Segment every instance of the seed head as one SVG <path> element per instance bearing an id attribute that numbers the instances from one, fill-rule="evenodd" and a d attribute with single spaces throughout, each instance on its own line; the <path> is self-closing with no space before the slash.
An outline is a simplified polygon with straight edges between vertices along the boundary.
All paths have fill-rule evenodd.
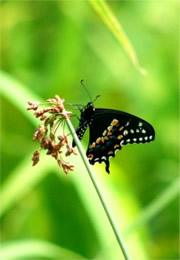
<path id="1" fill-rule="evenodd" d="M 57 95 L 54 97 L 56 98 L 48 99 L 47 100 L 48 107 L 42 109 L 38 109 L 40 104 L 38 101 L 34 102 L 30 101 L 28 102 L 29 108 L 28 106 L 27 110 L 34 110 L 34 116 L 40 119 L 41 124 L 35 131 L 33 137 L 33 141 L 38 141 L 40 145 L 40 149 L 35 151 L 32 158 L 33 166 L 39 162 L 40 150 L 46 150 L 48 155 L 50 155 L 57 160 L 58 165 L 61 167 L 66 174 L 74 169 L 73 165 L 67 162 L 62 159 L 62 155 L 68 156 L 72 154 L 76 155 L 75 149 L 71 145 L 71 141 L 68 140 L 68 136 L 64 132 L 64 130 L 62 135 L 57 135 L 57 130 L 59 125 L 64 123 L 64 119 L 65 120 L 70 117 L 71 112 L 65 110 L 64 105 L 64 99 L 62 99 Z"/>

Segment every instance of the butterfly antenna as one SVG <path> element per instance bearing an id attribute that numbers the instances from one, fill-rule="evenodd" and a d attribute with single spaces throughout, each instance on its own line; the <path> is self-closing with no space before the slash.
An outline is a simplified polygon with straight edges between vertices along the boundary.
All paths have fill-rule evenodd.
<path id="1" fill-rule="evenodd" d="M 97 95 L 95 99 L 94 99 L 92 103 L 93 103 L 102 95 Z"/>
<path id="2" fill-rule="evenodd" d="M 83 80 L 81 80 L 81 84 L 85 90 L 89 97 L 91 102 L 93 103 L 92 100 L 92 98 L 88 90 L 85 86 L 83 82 L 85 81 Z"/>

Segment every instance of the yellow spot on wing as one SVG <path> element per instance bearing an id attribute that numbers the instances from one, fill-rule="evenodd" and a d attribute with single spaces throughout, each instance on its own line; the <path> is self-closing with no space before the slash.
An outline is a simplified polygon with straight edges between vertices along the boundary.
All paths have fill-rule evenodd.
<path id="1" fill-rule="evenodd" d="M 95 143 L 93 143 L 88 147 L 91 149 L 95 148 Z"/>
<path id="2" fill-rule="evenodd" d="M 104 140 L 108 141 L 106 140 L 108 140 L 110 139 L 106 136 L 105 135 Z"/>
<path id="3" fill-rule="evenodd" d="M 123 135 L 119 135 L 118 138 L 119 140 L 123 138 Z"/>
<path id="4" fill-rule="evenodd" d="M 116 126 L 117 125 L 119 121 L 116 119 L 114 119 L 111 123 L 112 126 Z"/>
<path id="5" fill-rule="evenodd" d="M 92 154 L 90 154 L 87 156 L 89 159 L 93 159 L 94 155 Z"/>
<path id="6" fill-rule="evenodd" d="M 119 143 L 118 145 L 117 143 L 115 146 L 114 144 L 114 149 L 116 149 L 120 147 Z"/>
<path id="7" fill-rule="evenodd" d="M 100 137 L 96 139 L 96 143 L 99 144 L 101 142 L 101 138 Z"/>
<path id="8" fill-rule="evenodd" d="M 122 131 L 124 128 L 124 126 L 121 126 L 119 129 L 119 131 Z"/>
<path id="9" fill-rule="evenodd" d="M 108 129 L 107 127 L 108 131 L 111 131 L 113 128 L 112 124 L 110 127 L 109 125 Z"/>
<path id="10" fill-rule="evenodd" d="M 108 131 L 107 133 L 107 137 L 108 136 L 112 135 L 112 132 Z"/>
<path id="11" fill-rule="evenodd" d="M 109 155 L 113 154 L 113 151 L 109 151 L 108 154 Z"/>

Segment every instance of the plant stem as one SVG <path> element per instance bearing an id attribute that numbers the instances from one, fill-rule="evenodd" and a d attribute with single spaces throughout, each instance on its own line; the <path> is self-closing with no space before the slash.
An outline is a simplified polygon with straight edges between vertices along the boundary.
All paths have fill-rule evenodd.
<path id="1" fill-rule="evenodd" d="M 119 245 L 126 260 L 130 260 L 130 256 L 129 255 L 124 241 L 119 231 L 116 223 L 114 219 L 110 209 L 105 199 L 102 191 L 98 183 L 94 173 L 90 167 L 88 160 L 85 154 L 82 146 L 75 132 L 75 130 L 70 120 L 68 118 L 67 121 L 67 125 L 75 141 L 80 154 L 86 168 L 88 172 L 90 178 L 98 195 L 103 207 L 111 225 L 117 240 Z"/>

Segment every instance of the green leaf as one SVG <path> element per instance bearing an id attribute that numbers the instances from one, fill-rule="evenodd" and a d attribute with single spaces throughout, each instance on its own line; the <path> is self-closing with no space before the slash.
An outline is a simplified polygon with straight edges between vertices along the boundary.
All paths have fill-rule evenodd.
<path id="1" fill-rule="evenodd" d="M 138 69 L 140 73 L 144 75 L 146 74 L 146 70 L 140 66 L 136 53 L 133 47 L 126 34 L 121 25 L 104 0 L 89 0 L 91 4 L 103 21 L 105 23 L 112 33 L 117 39 L 121 44 L 127 53 L 132 62 L 136 68 L 137 69 Z"/>
<path id="2" fill-rule="evenodd" d="M 30 155 L 26 157 L 24 161 L 23 161 L 12 171 L 10 175 L 3 184 L 1 188 L 0 197 L 1 197 L 0 216 L 2 216 L 6 211 L 12 207 L 36 186 L 39 182 L 45 178 L 50 171 L 51 169 L 51 164 L 49 160 L 45 159 L 44 160 L 42 155 L 40 159 L 44 162 L 39 164 L 37 167 L 32 167 L 31 159 L 32 155 Z"/>
<path id="3" fill-rule="evenodd" d="M 177 178 L 156 198 L 144 209 L 134 221 L 128 228 L 125 232 L 127 234 L 131 233 L 135 231 L 139 228 L 139 226 L 143 225 L 149 221 L 160 212 L 168 205 L 178 196 L 179 192 L 179 178 Z"/>
<path id="4" fill-rule="evenodd" d="M 26 118 L 27 118 L 35 125 L 37 125 L 37 121 L 33 115 L 31 114 L 33 113 L 27 113 L 27 111 L 26 109 L 28 105 L 27 102 L 32 100 L 35 101 L 37 100 L 41 102 L 41 98 L 40 97 L 35 95 L 32 91 L 30 91 L 22 84 L 14 78 L 10 76 L 11 75 L 1 70 L 0 71 L 0 94 L 7 98 L 11 103 L 16 105 L 16 106 Z"/>
<path id="5" fill-rule="evenodd" d="M 85 258 L 68 249 L 64 248 L 61 247 L 49 242 L 41 240 L 19 240 L 19 241 L 12 242 L 14 241 L 3 243 L 0 248 L 0 259 L 13 260 L 21 259 L 25 259 L 26 257 L 34 259 L 41 258 L 39 259 L 46 258 L 55 260 L 66 259 L 85 259 Z"/>

